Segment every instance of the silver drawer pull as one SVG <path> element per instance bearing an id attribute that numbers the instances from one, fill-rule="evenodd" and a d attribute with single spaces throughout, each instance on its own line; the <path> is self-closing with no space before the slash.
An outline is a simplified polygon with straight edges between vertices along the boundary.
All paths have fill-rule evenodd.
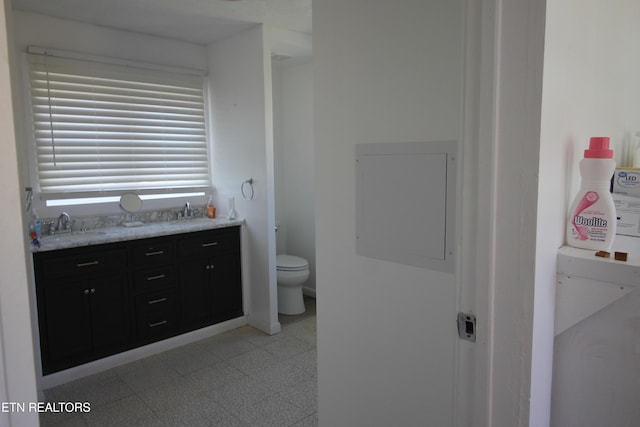
<path id="1" fill-rule="evenodd" d="M 76 266 L 79 267 L 84 267 L 98 265 L 99 263 L 99 261 L 90 261 L 92 262 L 81 263 L 77 263 Z"/>
<path id="2" fill-rule="evenodd" d="M 167 301 L 167 299 L 168 298 L 164 297 L 159 299 L 148 301 L 149 306 L 150 305 Z"/>
<path id="3" fill-rule="evenodd" d="M 151 256 L 160 255 L 164 254 L 164 251 L 162 250 L 158 251 L 150 252 L 145 253 L 146 256 Z"/>
<path id="4" fill-rule="evenodd" d="M 159 275 L 147 277 L 146 278 L 147 281 L 151 281 L 165 278 L 166 276 L 165 274 L 161 274 Z"/>
<path id="5" fill-rule="evenodd" d="M 158 322 L 154 323 L 150 323 L 147 325 L 151 328 L 163 325 L 168 323 L 167 320 L 165 320 Z"/>
<path id="6" fill-rule="evenodd" d="M 208 243 L 204 243 L 201 245 L 204 249 L 206 247 L 217 246 L 218 244 L 218 242 L 212 242 Z"/>

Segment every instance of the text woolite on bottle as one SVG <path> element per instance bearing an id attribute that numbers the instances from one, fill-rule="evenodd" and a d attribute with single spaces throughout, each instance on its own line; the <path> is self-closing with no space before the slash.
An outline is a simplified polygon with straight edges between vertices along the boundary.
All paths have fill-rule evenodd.
<path id="1" fill-rule="evenodd" d="M 616 211 L 614 202 L 610 192 L 610 181 L 616 166 L 613 157 L 613 151 L 609 147 L 609 137 L 592 137 L 588 148 L 584 153 L 584 158 L 580 161 L 581 187 L 569 210 L 566 236 L 568 245 L 578 248 L 609 251 L 616 233 Z"/>

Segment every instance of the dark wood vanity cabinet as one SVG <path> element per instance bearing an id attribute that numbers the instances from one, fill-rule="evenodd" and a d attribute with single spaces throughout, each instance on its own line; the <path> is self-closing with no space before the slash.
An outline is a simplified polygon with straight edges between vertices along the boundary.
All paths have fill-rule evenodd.
<path id="1" fill-rule="evenodd" d="M 242 315 L 242 299 L 240 261 L 240 244 L 238 234 L 233 232 L 222 232 L 220 233 L 200 233 L 194 236 L 181 238 L 178 242 L 178 248 L 180 292 L 181 322 L 185 325 L 191 325 L 196 326 L 209 323 L 216 323 Z"/>
<path id="2" fill-rule="evenodd" d="M 85 248 L 34 254 L 41 351 L 44 373 L 50 373 L 125 349 L 132 338 L 129 303 L 129 293 L 126 266 L 126 249 L 110 246 L 103 249 Z"/>
<path id="3" fill-rule="evenodd" d="M 34 261 L 42 366 L 45 375 L 123 351 L 243 315 L 242 298 L 239 226 L 145 239 L 34 253 Z"/>

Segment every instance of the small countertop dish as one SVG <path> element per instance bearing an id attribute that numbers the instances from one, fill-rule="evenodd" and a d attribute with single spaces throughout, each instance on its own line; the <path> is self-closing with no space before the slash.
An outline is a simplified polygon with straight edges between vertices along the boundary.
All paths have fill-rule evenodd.
<path id="1" fill-rule="evenodd" d="M 148 223 L 138 227 L 128 227 L 120 226 L 65 233 L 46 235 L 41 238 L 41 247 L 31 246 L 31 252 L 40 252 L 124 241 L 206 230 L 243 225 L 245 221 L 241 219 L 229 220 L 225 219 L 196 218 L 197 219 L 175 220 L 176 221 Z"/>

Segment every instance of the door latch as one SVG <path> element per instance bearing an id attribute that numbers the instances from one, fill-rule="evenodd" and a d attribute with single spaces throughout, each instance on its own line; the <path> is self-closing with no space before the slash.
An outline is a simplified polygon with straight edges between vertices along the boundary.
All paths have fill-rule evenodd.
<path id="1" fill-rule="evenodd" d="M 476 341 L 476 318 L 474 315 L 461 312 L 458 313 L 457 321 L 459 337 L 462 339 L 474 342 Z"/>

